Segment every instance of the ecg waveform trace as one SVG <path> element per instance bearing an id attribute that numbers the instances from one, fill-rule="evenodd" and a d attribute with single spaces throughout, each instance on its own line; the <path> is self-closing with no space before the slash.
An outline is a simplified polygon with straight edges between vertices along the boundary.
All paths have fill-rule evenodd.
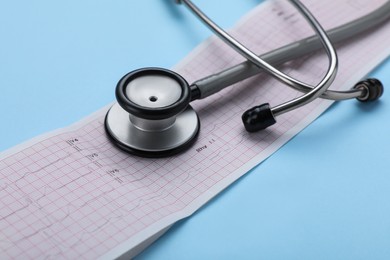
<path id="1" fill-rule="evenodd" d="M 280 116 L 276 126 L 255 134 L 249 134 L 242 128 L 240 114 L 248 108 L 267 101 L 274 105 L 302 95 L 261 74 L 226 89 L 207 99 L 194 102 L 193 106 L 199 113 L 202 129 L 195 145 L 183 154 L 163 159 L 145 159 L 127 155 L 109 142 L 104 131 L 104 116 L 107 109 L 73 127 L 43 137 L 34 143 L 4 154 L 0 159 L 0 256 L 10 258 L 77 258 L 90 259 L 104 256 L 110 258 L 118 256 L 143 242 L 141 237 L 150 236 L 169 226 L 179 219 L 189 215 L 256 164 L 270 155 L 329 106 L 331 101 L 318 100 L 296 111 Z M 264 53 L 275 48 L 311 35 L 311 29 L 286 1 L 274 1 L 258 8 L 240 22 L 231 32 L 257 53 Z M 367 36 L 358 38 L 346 45 L 339 45 L 340 72 L 334 84 L 335 88 L 346 88 L 350 82 L 360 78 L 388 55 L 390 43 L 388 24 Z M 244 60 L 217 39 L 213 38 L 194 51 L 176 70 L 190 82 Z M 366 1 L 322 1 L 308 0 L 304 2 L 328 29 L 361 16 L 382 4 L 384 0 Z M 288 63 L 282 67 L 288 74 L 315 85 L 324 74 L 327 63 L 326 57 L 319 51 L 316 55 Z M 117 249 L 122 248 L 126 243 L 129 247 L 118 254 Z M 367 60 L 373 61 L 369 67 Z M 357 51 L 362 56 L 354 55 Z"/>

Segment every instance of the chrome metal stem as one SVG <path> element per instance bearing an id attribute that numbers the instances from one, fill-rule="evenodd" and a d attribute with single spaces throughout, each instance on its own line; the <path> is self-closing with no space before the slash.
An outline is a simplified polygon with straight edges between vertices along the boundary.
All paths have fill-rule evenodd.
<path id="1" fill-rule="evenodd" d="M 312 90 L 305 94 L 297 98 L 276 106 L 271 109 L 274 115 L 275 116 L 279 115 L 309 103 L 322 94 L 327 90 L 335 78 L 337 70 L 337 56 L 335 50 L 326 34 L 326 33 L 315 18 L 301 2 L 297 0 L 289 0 L 295 6 L 311 25 L 320 38 L 322 44 L 325 48 L 329 59 L 329 65 L 326 74 L 319 84 L 314 87 L 293 78 L 285 74 L 263 60 L 216 24 L 208 17 L 195 5 L 189 0 L 180 0 L 215 33 L 226 43 L 243 56 L 257 66 L 263 69 L 280 81 L 295 88 L 312 88 Z"/>

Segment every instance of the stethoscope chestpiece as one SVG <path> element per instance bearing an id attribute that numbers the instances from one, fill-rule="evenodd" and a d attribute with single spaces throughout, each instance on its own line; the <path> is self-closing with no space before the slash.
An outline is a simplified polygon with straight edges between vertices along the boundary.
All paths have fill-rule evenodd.
<path id="1" fill-rule="evenodd" d="M 175 116 L 184 110 L 188 105 L 190 101 L 190 89 L 187 82 L 178 74 L 172 71 L 160 68 L 143 68 L 131 72 L 127 74 L 118 82 L 116 90 L 116 97 L 119 104 L 129 113 L 137 117 L 152 120 L 160 120 L 170 118 Z"/>
<path id="2" fill-rule="evenodd" d="M 133 154 L 144 157 L 163 157 L 172 155 L 182 151 L 190 147 L 197 137 L 200 127 L 199 119 L 196 113 L 189 104 L 191 97 L 190 87 L 184 78 L 172 71 L 159 68 L 144 68 L 127 73 L 118 83 L 116 89 L 116 96 L 118 103 L 114 104 L 107 114 L 105 122 L 106 131 L 111 140 L 119 147 L 124 150 Z"/>

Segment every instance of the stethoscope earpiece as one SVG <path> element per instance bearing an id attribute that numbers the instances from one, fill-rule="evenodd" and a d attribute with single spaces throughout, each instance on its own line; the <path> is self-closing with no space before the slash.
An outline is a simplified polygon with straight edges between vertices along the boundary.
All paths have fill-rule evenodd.
<path id="1" fill-rule="evenodd" d="M 371 78 L 364 80 L 357 83 L 353 88 L 356 89 L 360 89 L 364 91 L 364 93 L 361 97 L 357 97 L 356 99 L 362 102 L 369 102 L 378 100 L 382 95 L 384 91 L 384 89 L 383 85 L 380 80 L 374 78 Z"/>
<path id="2" fill-rule="evenodd" d="M 276 120 L 272 112 L 269 104 L 266 103 L 261 105 L 252 108 L 243 113 L 242 118 L 243 123 L 245 128 L 248 132 L 256 132 L 264 129 L 276 123 Z"/>
<path id="3" fill-rule="evenodd" d="M 271 107 L 268 103 L 253 107 L 245 112 L 241 117 L 247 132 L 256 132 L 264 129 L 276 123 L 276 117 L 305 105 L 319 98 L 338 101 L 357 98 L 361 102 L 377 101 L 382 95 L 384 90 L 382 83 L 376 79 L 367 79 L 356 84 L 353 88 L 346 91 L 330 90 L 330 86 L 335 79 L 338 66 L 338 58 L 332 42 L 339 42 L 350 38 L 362 32 L 376 27 L 390 18 L 390 2 L 364 16 L 326 32 L 306 7 L 299 0 L 290 0 L 291 4 L 305 17 L 317 34 L 258 56 L 225 31 L 214 22 L 189 0 L 176 0 L 176 3 L 181 3 L 185 5 L 227 44 L 244 57 L 246 61 L 198 80 L 189 86 L 185 79 L 175 72 L 166 69 L 156 68 L 143 68 L 126 74 L 117 84 L 116 93 L 117 103 L 112 106 L 106 115 L 105 124 L 106 131 L 111 140 L 120 148 L 133 154 L 145 157 L 162 157 L 172 155 L 189 148 L 194 142 L 199 133 L 200 125 L 198 116 L 189 103 L 195 100 L 205 98 L 214 94 L 226 87 L 250 77 L 263 70 L 288 86 L 305 94 Z M 314 86 L 302 82 L 285 74 L 274 66 L 301 57 L 321 48 L 325 47 L 329 62 L 327 71 L 318 85 Z"/>
<path id="4" fill-rule="evenodd" d="M 242 116 L 242 120 L 245 128 L 248 132 L 256 132 L 265 129 L 270 126 L 276 123 L 276 120 L 274 115 L 269 104 L 267 103 L 254 107 L 244 112 Z M 362 90 L 362 95 L 355 98 L 362 102 L 370 102 L 378 100 L 382 95 L 384 91 L 383 85 L 380 80 L 374 78 L 370 78 L 359 82 L 352 88 Z"/>

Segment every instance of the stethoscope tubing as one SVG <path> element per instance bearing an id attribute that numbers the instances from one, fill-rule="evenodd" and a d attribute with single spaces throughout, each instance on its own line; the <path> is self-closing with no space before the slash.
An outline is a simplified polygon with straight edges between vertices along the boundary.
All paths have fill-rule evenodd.
<path id="1" fill-rule="evenodd" d="M 305 93 L 304 95 L 274 107 L 267 103 L 252 107 L 243 113 L 241 118 L 245 128 L 249 132 L 256 132 L 267 128 L 276 123 L 275 116 L 299 107 L 318 97 L 333 98 L 339 100 L 354 97 L 363 102 L 369 102 L 379 99 L 383 92 L 383 85 L 377 79 L 369 79 L 360 82 L 354 86 L 355 90 L 345 91 L 326 91 L 335 78 L 337 67 L 337 56 L 329 38 L 316 20 L 304 6 L 297 0 L 290 0 L 312 26 L 318 35 L 310 37 L 267 53 L 259 57 L 253 53 L 211 21 L 206 21 L 237 51 L 249 60 L 248 61 L 197 81 L 190 86 L 179 74 L 169 70 L 160 68 L 144 68 L 128 73 L 119 81 L 116 89 L 117 103 L 108 111 L 105 121 L 106 132 L 112 141 L 120 148 L 130 153 L 145 157 L 159 157 L 173 155 L 191 146 L 197 138 L 200 128 L 200 121 L 196 111 L 188 104 L 193 100 L 204 98 L 232 84 L 265 70 L 287 85 Z M 326 75 L 316 87 L 311 86 L 294 79 L 273 67 L 289 60 L 298 58 L 318 49 L 324 44 L 330 61 Z M 370 28 L 389 18 L 390 10 L 390 0 L 383 7 L 367 16 L 331 30 L 329 35 L 337 42 Z M 201 11 L 196 11 L 196 6 L 192 8 L 207 20 Z M 181 0 L 189 5 L 193 3 L 189 0 Z"/>
<path id="2" fill-rule="evenodd" d="M 336 52 L 326 33 L 319 23 L 306 7 L 299 0 L 289 0 L 292 4 L 303 16 L 312 27 L 321 40 L 321 42 L 325 49 L 329 60 L 329 65 L 324 77 L 317 86 L 313 87 L 287 75 L 262 59 L 233 37 L 219 26 L 211 19 L 206 15 L 194 4 L 189 0 L 182 0 L 183 3 L 222 40 L 233 49 L 247 59 L 257 66 L 261 68 L 278 80 L 289 86 L 302 88 L 303 87 L 312 88 L 309 92 L 305 93 L 301 96 L 270 108 L 273 115 L 277 116 L 302 106 L 312 101 L 322 94 L 332 83 L 336 76 L 338 64 L 338 60 Z"/>
<path id="3" fill-rule="evenodd" d="M 197 90 L 198 95 L 193 97 L 193 99 L 202 99 L 214 94 L 227 87 L 259 73 L 263 70 L 249 61 L 246 61 L 226 69 L 222 71 L 198 80 L 191 84 L 191 88 Z M 350 22 L 327 31 L 328 36 L 333 43 L 338 43 L 374 28 L 387 21 L 390 17 L 390 1 L 388 1 L 380 7 L 366 15 Z M 316 51 L 321 48 L 319 37 L 315 35 L 290 44 L 261 55 L 260 58 L 275 66 L 301 57 Z M 365 91 L 361 89 L 352 89 L 343 91 L 326 90 L 320 97 L 326 99 L 334 100 L 338 101 L 356 98 L 363 96 Z M 290 86 L 297 90 L 306 93 L 313 88 Z"/>

